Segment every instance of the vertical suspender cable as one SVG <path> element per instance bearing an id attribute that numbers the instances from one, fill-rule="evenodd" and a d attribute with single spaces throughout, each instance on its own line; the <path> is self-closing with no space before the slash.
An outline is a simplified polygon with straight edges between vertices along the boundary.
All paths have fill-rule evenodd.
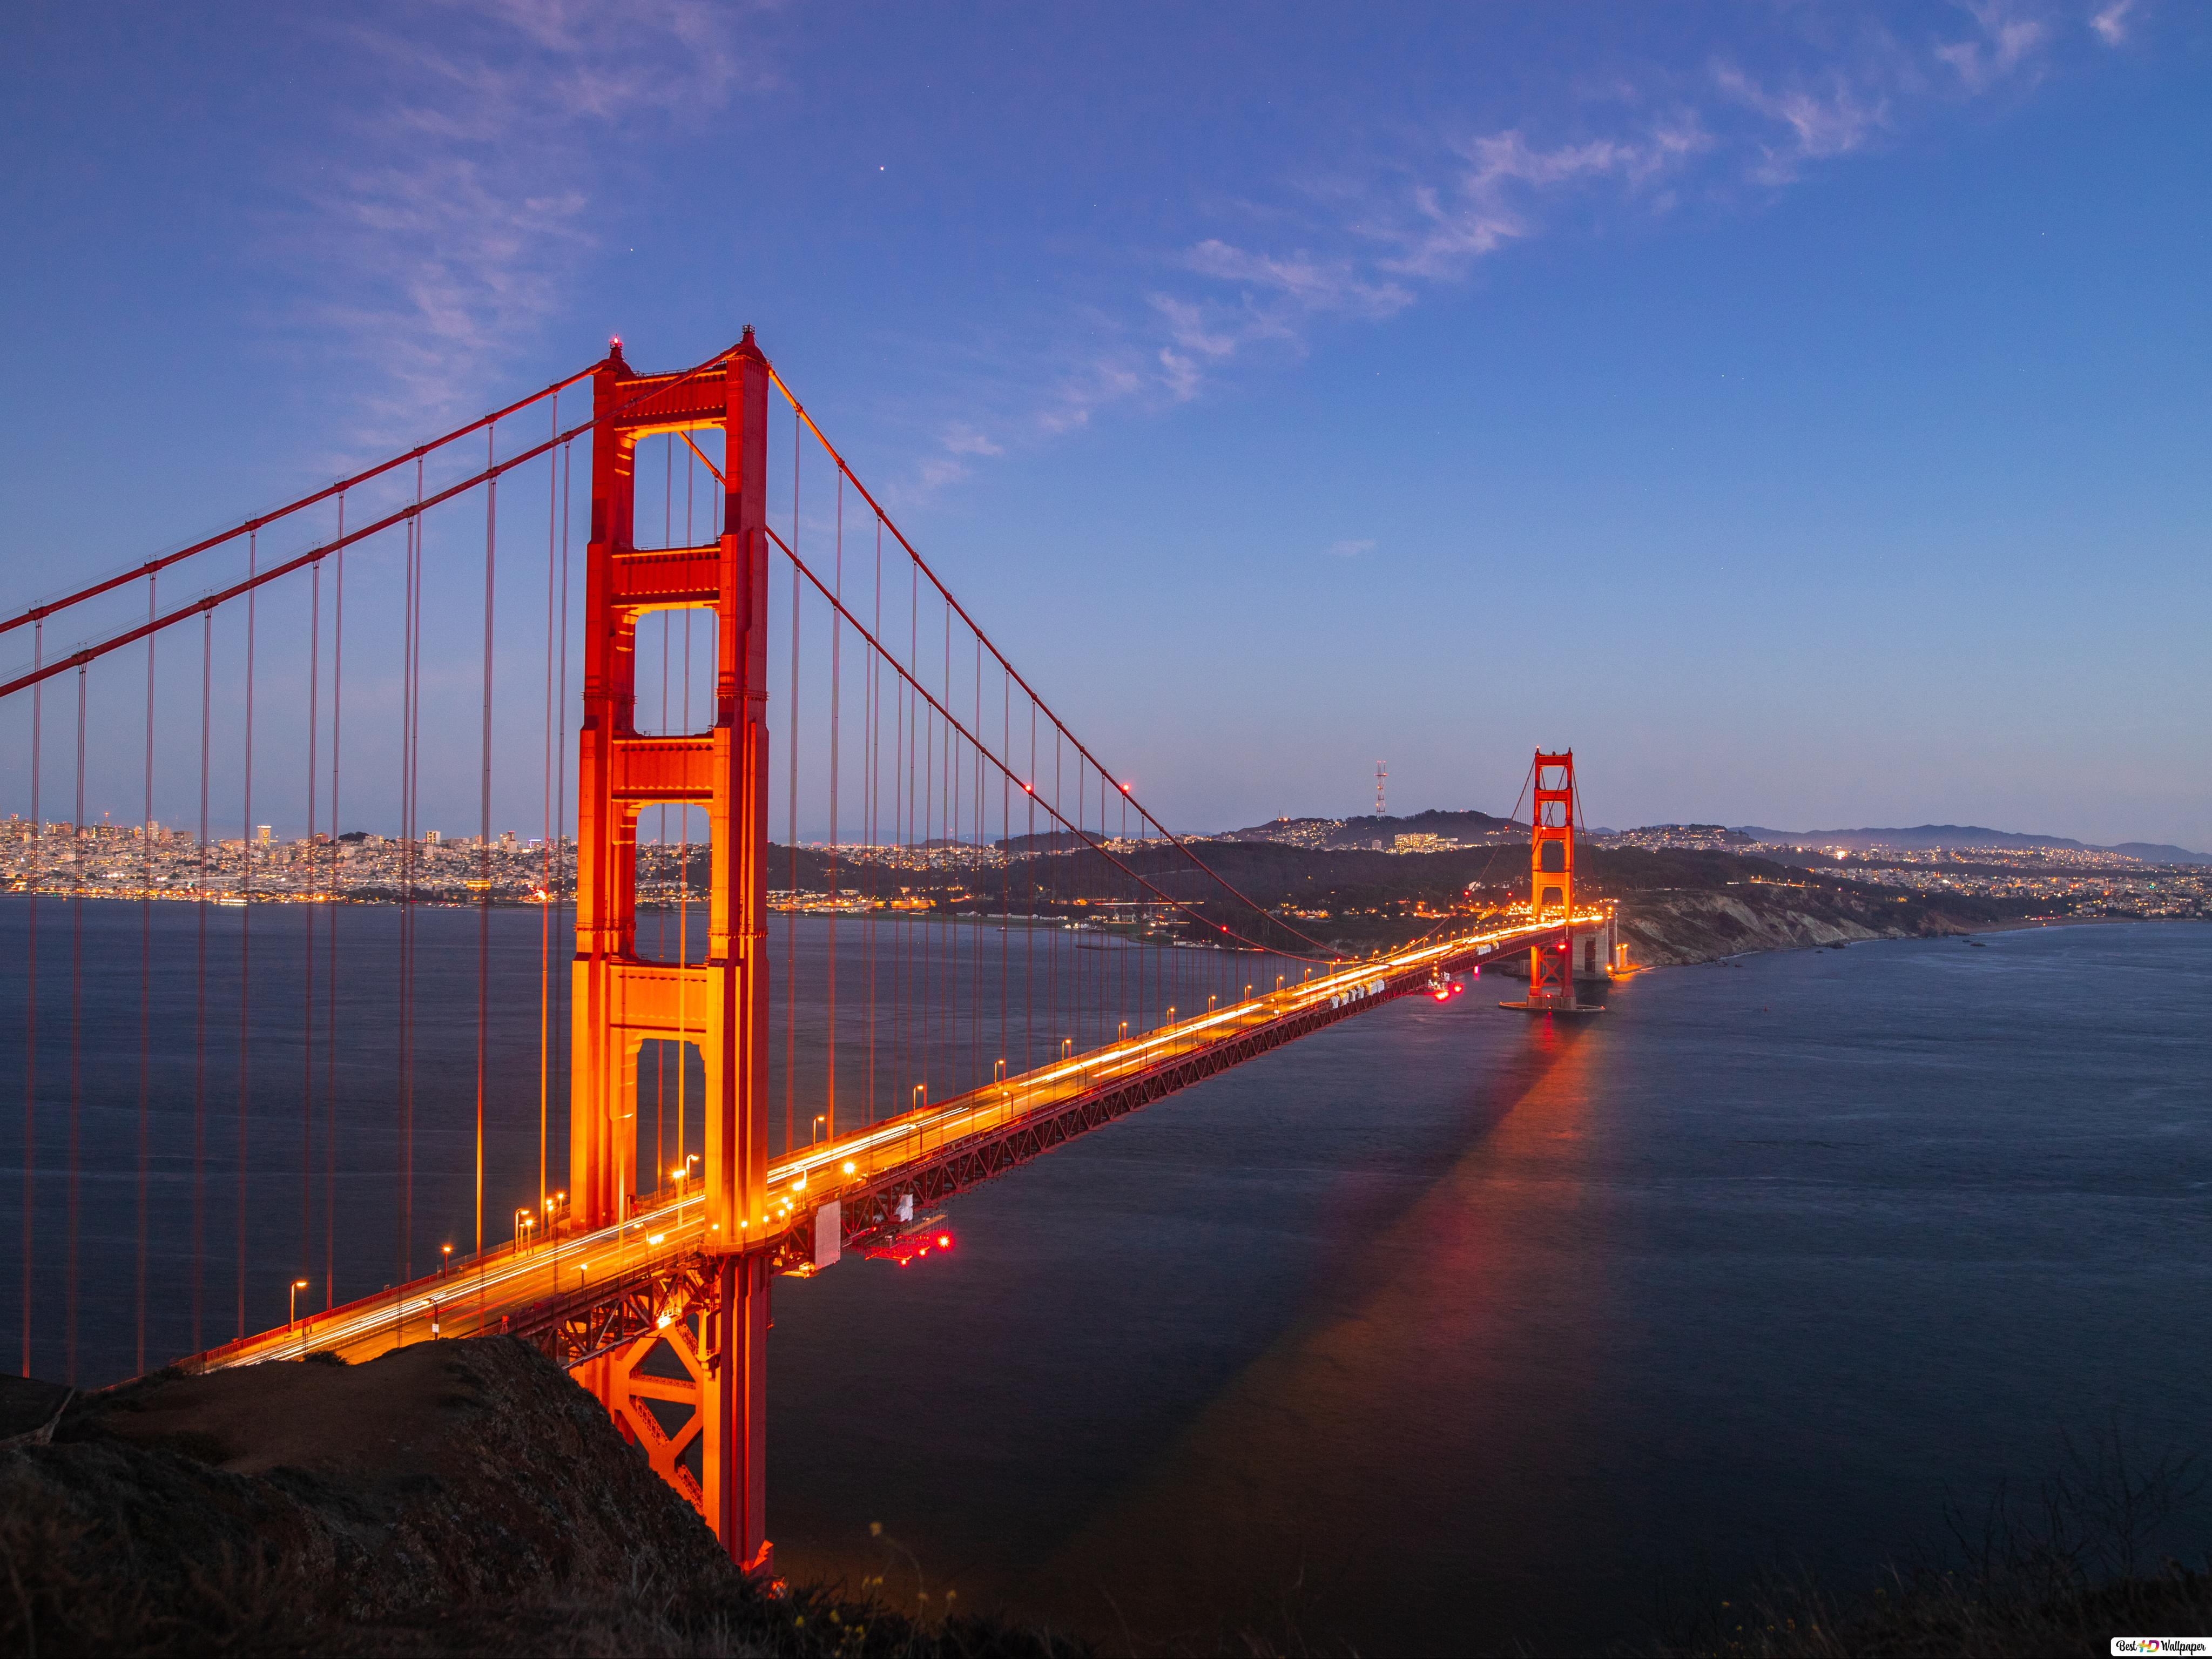
<path id="1" fill-rule="evenodd" d="M 313 1240 L 313 1146 L 315 1043 L 315 927 L 319 896 L 313 890 L 313 879 L 319 860 L 316 836 L 319 716 L 320 562 L 311 567 L 311 625 L 306 787 L 307 810 L 305 854 L 311 885 L 305 908 L 303 966 L 302 1067 L 300 1218 L 300 1242 L 295 1279 L 308 1278 Z"/>
<path id="2" fill-rule="evenodd" d="M 331 763 L 329 890 L 331 897 L 326 933 L 325 1138 L 325 1310 L 335 1305 L 335 1106 L 337 1072 L 337 934 L 340 908 L 337 897 L 343 845 L 339 838 L 343 623 L 344 493 L 338 495 L 339 546 L 334 572 L 332 700 Z"/>
<path id="3" fill-rule="evenodd" d="M 496 477 L 488 480 L 484 575 L 484 611 L 480 775 L 480 822 L 478 844 L 478 927 L 474 1178 L 475 1247 L 481 1273 L 483 1243 L 484 1115 L 489 1011 L 489 934 L 491 893 L 489 817 L 492 755 L 492 713 L 496 501 Z M 495 465 L 495 428 L 487 427 L 487 468 Z"/>
<path id="4" fill-rule="evenodd" d="M 556 562 L 558 510 L 559 453 L 548 455 L 549 469 L 546 641 L 542 775 L 541 872 L 539 901 L 541 927 L 538 1216 L 550 1230 L 551 1217 L 547 1203 L 547 1142 L 550 1092 L 551 1019 L 550 929 L 555 887 L 552 869 L 554 836 L 552 785 L 554 761 L 554 669 L 556 648 Z M 558 434 L 558 392 L 551 398 L 553 433 Z"/>
<path id="5" fill-rule="evenodd" d="M 135 1322 L 135 1372 L 144 1374 L 149 1225 L 148 1209 L 150 1091 L 151 908 L 154 823 L 152 817 L 153 730 L 155 707 L 155 636 L 149 634 L 140 873 L 141 978 L 139 1093 L 137 1127 Z M 149 574 L 149 621 L 155 617 L 155 575 Z"/>
<path id="6" fill-rule="evenodd" d="M 206 1066 L 207 1033 L 208 853 L 211 730 L 212 629 L 213 611 L 204 612 L 203 708 L 196 884 L 197 934 L 193 1186 L 193 1240 L 192 1346 L 195 1352 L 203 1350 L 205 1189 L 204 1178 L 207 1133 Z"/>
<path id="7" fill-rule="evenodd" d="M 1002 921 L 1000 935 L 1000 1026 L 998 1058 L 1001 1062 L 1009 1058 L 1011 923 L 1012 851 L 1010 823 L 1011 781 L 1005 768 L 1001 767 L 1000 874 Z M 1011 755 L 1011 677 L 1002 670 L 1002 726 L 1001 756 Z"/>
<path id="8" fill-rule="evenodd" d="M 573 479 L 571 447 L 564 445 L 561 451 L 561 556 L 558 684 L 556 700 L 556 714 L 555 800 L 552 822 L 554 836 L 562 842 L 562 850 L 556 853 L 554 874 L 557 886 L 554 897 L 566 894 L 568 885 L 565 845 L 566 805 L 565 802 L 566 718 L 568 708 L 566 685 L 566 651 L 568 627 L 570 491 Z M 570 989 L 566 974 L 556 987 L 556 1001 Z"/>
<path id="9" fill-rule="evenodd" d="M 945 729 L 945 805 L 938 808 L 938 836 L 953 848 L 960 845 L 960 750 L 953 747 L 953 608 L 945 605 L 945 679 L 938 702 L 945 710 L 939 720 Z M 960 1088 L 960 935 L 949 912 L 934 904 L 928 913 L 938 917 L 938 939 L 945 949 L 945 1094 L 952 1095 Z"/>
<path id="10" fill-rule="evenodd" d="M 906 992 L 905 945 L 908 925 L 905 913 L 896 913 L 889 951 L 890 974 L 890 1057 L 887 1107 L 896 1116 L 910 1104 L 910 1081 L 907 1060 L 907 1040 L 911 998 Z M 908 776 L 906 768 L 908 685 L 903 677 L 893 676 L 889 768 L 890 778 L 890 841 L 896 851 L 891 867 L 902 876 L 907 871 L 908 836 L 905 817 Z M 895 881 L 890 884 L 902 894 L 902 884 Z"/>
<path id="11" fill-rule="evenodd" d="M 253 829 L 252 819 L 255 646 L 258 588 L 247 593 L 241 848 L 240 888 L 246 904 L 240 909 L 240 933 L 239 1042 L 236 1170 L 234 1181 L 236 1335 L 241 1339 L 246 1334 L 246 1296 L 247 1204 L 248 1111 L 250 1082 L 251 927 L 252 889 Z M 258 565 L 258 532 L 249 535 L 249 576 Z"/>
<path id="12" fill-rule="evenodd" d="M 881 662 L 879 652 L 871 650 L 867 660 L 868 738 L 867 743 L 866 839 L 873 862 L 872 874 L 874 884 L 880 885 L 882 867 L 878 842 L 881 745 Z M 881 939 L 877 903 L 871 902 L 867 927 L 867 1000 L 866 1121 L 872 1123 L 878 1112 L 877 1068 L 877 957 Z M 875 526 L 873 618 L 875 638 L 881 639 L 882 574 L 882 526 L 878 517 Z"/>
<path id="13" fill-rule="evenodd" d="M 412 1118 L 414 1070 L 415 875 L 420 849 L 418 839 L 420 623 L 422 579 L 421 503 L 423 493 L 423 465 L 416 459 L 416 513 L 409 520 L 403 626 L 402 847 L 399 988 L 400 1061 L 398 1216 L 395 1282 L 404 1283 L 411 1278 L 412 1209 Z"/>
<path id="14" fill-rule="evenodd" d="M 951 674 L 951 611 L 948 605 L 945 611 L 944 669 L 939 702 L 945 713 L 939 718 L 944 736 L 942 804 L 939 809 L 939 839 L 956 847 L 958 840 L 957 795 L 958 777 L 955 735 L 950 713 L 953 704 Z M 957 937 L 950 913 L 940 902 L 933 905 L 932 915 L 938 919 L 939 945 L 947 990 L 945 1025 L 947 1055 L 944 1091 L 950 1097 L 961 1086 L 957 1065 L 959 1027 L 957 1002 L 959 984 L 957 969 Z"/>
<path id="15" fill-rule="evenodd" d="M 908 687 L 906 697 L 904 801 L 906 850 L 909 867 L 920 870 L 921 855 L 921 843 L 927 839 L 927 815 L 920 818 L 921 834 L 916 833 L 918 803 L 916 773 L 921 742 L 918 685 L 919 574 L 910 572 Z M 914 1085 L 926 1083 L 927 1013 L 915 969 L 915 938 L 921 927 L 911 915 L 901 930 L 903 962 L 904 1002 L 902 1073 L 908 1092 L 900 1104 L 911 1106 Z"/>
<path id="16" fill-rule="evenodd" d="M 414 547 L 420 519 L 410 517 L 405 525 L 403 548 L 402 671 L 400 690 L 398 866 L 400 907 L 398 921 L 398 950 L 396 1021 L 398 1047 L 394 1129 L 394 1232 L 393 1283 L 404 1283 L 409 1276 L 402 1267 L 407 1248 L 406 1173 L 408 1100 L 411 1047 L 411 893 L 414 860 L 411 750 L 416 561 Z"/>
<path id="17" fill-rule="evenodd" d="M 33 1317 L 36 1173 L 37 920 L 39 895 L 44 875 L 40 798 L 41 770 L 42 681 L 33 686 L 31 750 L 31 873 L 27 886 L 24 1097 L 22 1205 L 21 1376 L 31 1376 Z M 43 664 L 43 622 L 41 618 L 33 626 L 34 666 Z"/>
<path id="18" fill-rule="evenodd" d="M 1038 891 L 1034 875 L 1035 860 L 1039 856 L 1035 840 L 1036 824 L 1035 785 L 1037 775 L 1036 757 L 1036 706 L 1033 696 L 1030 700 L 1030 755 L 1024 784 L 1026 814 L 1024 845 L 1030 860 L 1030 908 L 1033 910 Z M 1025 989 L 1023 1060 L 1019 1069 L 1025 1073 L 1035 1066 L 1035 949 L 1036 928 L 1033 923 L 1024 927 Z"/>
<path id="19" fill-rule="evenodd" d="M 412 961 L 410 943 L 413 861 L 413 808 L 410 793 L 414 630 L 416 567 L 415 542 L 420 519 L 411 517 L 405 525 L 403 548 L 402 671 L 400 690 L 398 866 L 400 900 L 396 1022 L 399 1048 L 394 1121 L 394 1283 L 404 1283 L 409 1276 L 402 1267 L 407 1247 L 406 1176 L 408 1092 L 410 1082 L 411 990 L 409 981 Z"/>
<path id="20" fill-rule="evenodd" d="M 931 845 L 943 841 L 944 796 L 940 776 L 942 760 L 937 742 L 941 724 L 933 708 L 924 718 L 926 733 L 924 775 L 923 852 L 924 869 L 934 869 L 928 854 Z M 952 1092 L 951 1085 L 932 1063 L 948 1022 L 944 1017 L 939 996 L 926 999 L 925 1045 L 922 1056 L 922 1076 L 928 1082 L 935 1073 L 945 1095 Z M 922 951 L 933 992 L 943 981 L 943 976 L 933 969 L 942 950 L 945 932 L 933 884 L 923 933 Z M 944 704 L 945 687 L 941 678 L 938 703 Z M 948 671 L 950 655 L 948 637 L 945 656 Z M 946 614 L 949 635 L 949 610 Z"/>
<path id="21" fill-rule="evenodd" d="M 830 901 L 824 917 L 827 929 L 827 1022 L 825 1097 L 826 1139 L 836 1138 L 836 1012 L 838 919 L 836 911 L 839 814 L 842 614 L 842 520 L 843 477 L 838 475 L 834 550 L 834 583 L 838 603 L 833 605 L 830 621 L 831 634 L 830 661 L 829 836 L 828 889 Z"/>
<path id="22" fill-rule="evenodd" d="M 937 711 L 944 702 L 945 689 L 940 680 L 935 706 L 924 702 L 922 757 L 923 770 L 921 848 L 924 871 L 928 872 L 927 908 L 919 913 L 922 922 L 918 949 L 925 1017 L 920 1066 L 931 1098 L 950 1098 L 957 1091 L 957 1083 L 946 1069 L 946 1047 L 957 999 L 957 984 L 945 969 L 946 923 L 938 874 L 942 849 L 948 837 L 944 764 L 951 733 Z"/>
<path id="23" fill-rule="evenodd" d="M 787 1042 L 784 1072 L 787 1156 L 795 1148 L 795 1032 L 796 1029 L 798 843 L 796 830 L 799 745 L 798 738 L 801 610 L 801 577 L 794 557 L 792 579 L 791 697 L 786 718 L 788 731 L 787 823 L 791 891 L 787 894 L 787 955 L 785 967 L 787 1011 Z M 794 423 L 792 549 L 799 545 L 799 424 Z"/>
<path id="24" fill-rule="evenodd" d="M 975 788 L 972 827 L 977 857 L 975 889 L 981 888 L 981 860 L 988 843 L 984 817 L 985 775 L 981 749 L 981 704 L 983 674 L 980 635 L 977 636 L 974 675 L 974 707 L 972 731 L 976 733 L 976 757 L 974 770 Z M 969 959 L 970 1004 L 969 1052 L 971 1070 L 979 1080 L 991 1070 L 984 1064 L 981 1041 L 983 953 L 981 933 L 971 929 Z M 981 918 L 981 890 L 973 895 L 978 907 L 975 914 Z"/>
<path id="25" fill-rule="evenodd" d="M 80 1170 L 82 1097 L 82 933 L 87 701 L 87 668 L 81 664 L 77 671 L 77 703 L 75 814 L 71 840 L 71 912 L 72 915 L 66 1258 L 66 1369 L 64 1380 L 73 1386 L 77 1379 L 77 1345 L 81 1237 Z"/>
<path id="26" fill-rule="evenodd" d="M 1068 1036 L 1063 1010 L 1061 981 L 1062 933 L 1066 893 L 1066 864 L 1072 856 L 1072 844 L 1067 853 L 1055 851 L 1048 864 L 1054 873 L 1055 928 L 1052 936 L 1049 984 L 1053 1027 L 1050 1060 L 1058 1061 L 1065 1052 L 1061 1040 Z M 1062 798 L 1062 742 L 1055 728 L 1052 813 L 1055 826 L 1065 822 Z M 1056 848 L 1068 844 L 1063 834 L 1056 828 L 1048 832 Z"/>

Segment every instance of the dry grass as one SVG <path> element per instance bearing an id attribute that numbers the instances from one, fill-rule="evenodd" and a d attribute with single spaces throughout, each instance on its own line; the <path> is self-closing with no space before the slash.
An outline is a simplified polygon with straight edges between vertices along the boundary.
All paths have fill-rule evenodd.
<path id="1" fill-rule="evenodd" d="M 1903 1659 L 2011 1659 L 2014 1655 L 2108 1654 L 2112 1637 L 2212 1633 L 2212 1557 L 2197 1569 L 2155 1554 L 2153 1542 L 2187 1515 L 2206 1483 L 2197 1455 L 2132 1456 L 2116 1428 L 2086 1447 L 2063 1439 L 2059 1473 L 2025 1492 L 2002 1486 L 1975 1516 L 1954 1505 L 1946 1513 L 1953 1565 L 1889 1568 L 1869 1593 L 1838 1598 L 1810 1577 L 1775 1573 L 1726 1598 L 1679 1599 L 1662 1613 L 1659 1641 L 1639 1650 L 1659 1656 L 1754 1656 L 1760 1659 L 1840 1659 L 1841 1655 Z"/>
<path id="2" fill-rule="evenodd" d="M 89 1659 L 122 1655 L 181 1659 L 212 1655 L 386 1655 L 406 1659 L 495 1654 L 531 1655 L 535 1659 L 1071 1659 L 1089 1651 L 1083 1644 L 990 1620 L 962 1616 L 921 1621 L 872 1601 L 844 1600 L 811 1588 L 771 1597 L 732 1578 L 705 1590 L 641 1570 L 617 1593 L 581 1602 L 558 1596 L 448 1606 L 362 1623 L 343 1618 L 333 1585 L 311 1582 L 282 1559 L 224 1558 L 214 1571 L 196 1571 L 180 1593 L 105 1571 L 88 1577 L 80 1567 L 95 1538 L 50 1515 L 13 1512 L 0 1516 L 0 1652 L 31 1659 Z"/>

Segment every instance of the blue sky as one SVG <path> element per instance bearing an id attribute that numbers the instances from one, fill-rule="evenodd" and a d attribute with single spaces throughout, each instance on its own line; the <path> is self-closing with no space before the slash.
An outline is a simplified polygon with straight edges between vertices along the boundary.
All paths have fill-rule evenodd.
<path id="1" fill-rule="evenodd" d="M 1364 810 L 1385 757 L 1394 807 L 1509 805 L 1534 745 L 1576 747 L 1593 822 L 1701 819 L 1802 827 L 1947 821 L 2212 848 L 2207 580 L 2212 15 L 2177 0 L 2022 0 L 1961 5 L 925 7 L 521 4 L 93 9 L 20 7 L 3 81 L 13 366 L 0 472 L 15 535 L 5 609 L 144 558 L 578 367 L 618 331 L 641 367 L 692 362 L 747 323 L 926 552 L 1086 739 L 1180 827 Z M 135 761 L 94 779 L 132 817 Z"/>

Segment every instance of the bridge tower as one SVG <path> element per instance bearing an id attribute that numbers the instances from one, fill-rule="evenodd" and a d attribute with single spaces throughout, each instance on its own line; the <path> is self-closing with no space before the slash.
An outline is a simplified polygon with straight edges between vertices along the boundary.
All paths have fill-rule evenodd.
<path id="1" fill-rule="evenodd" d="M 1531 921 L 1537 924 L 1556 918 L 1563 921 L 1572 916 L 1575 816 L 1573 757 L 1571 749 L 1561 753 L 1535 752 L 1532 793 Z M 1572 1006 L 1575 1000 L 1571 951 L 1551 947 L 1531 949 L 1528 1002 L 1533 1006 Z"/>
<path id="2" fill-rule="evenodd" d="M 1594 1012 L 1595 1006 L 1579 1003 L 1576 996 L 1576 938 L 1572 927 L 1576 805 L 1573 753 L 1571 750 L 1556 753 L 1535 752 L 1533 776 L 1530 919 L 1532 925 L 1559 924 L 1565 931 L 1560 940 L 1531 946 L 1527 1000 L 1500 1005 L 1541 1013 Z"/>
<path id="3" fill-rule="evenodd" d="M 579 786 L 569 1186 L 572 1225 L 589 1231 L 626 1220 L 640 1192 L 660 1188 L 662 1171 L 637 1169 L 637 1060 L 647 1039 L 689 1045 L 704 1063 L 702 1193 L 708 1267 L 693 1319 L 578 1366 L 576 1374 L 697 1507 L 738 1564 L 764 1568 L 764 1345 L 768 1322 L 766 1075 L 767 556 L 763 525 L 769 367 L 747 327 L 741 345 L 709 368 L 684 374 L 638 374 L 623 361 L 618 340 L 595 372 L 591 531 L 587 557 Z M 688 965 L 640 958 L 635 921 L 637 816 L 647 805 L 700 805 L 708 814 L 711 861 L 706 959 Z M 635 541 L 635 451 L 641 437 L 720 429 L 723 441 L 721 532 L 711 545 L 640 550 Z M 713 613 L 717 683 L 711 725 L 692 733 L 641 734 L 635 727 L 636 627 L 646 612 L 677 607 Z M 672 1437 L 640 1402 L 679 1396 L 695 1411 Z M 683 1380 L 651 1354 L 675 1347 Z"/>

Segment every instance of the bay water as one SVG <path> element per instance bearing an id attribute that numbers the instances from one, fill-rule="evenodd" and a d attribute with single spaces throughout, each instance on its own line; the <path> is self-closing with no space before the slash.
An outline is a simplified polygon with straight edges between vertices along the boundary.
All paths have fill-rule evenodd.
<path id="1" fill-rule="evenodd" d="M 955 1245 L 905 1267 L 853 1256 L 810 1280 L 777 1280 L 770 1358 L 769 1526 L 787 1577 L 869 1582 L 908 1608 L 998 1607 L 1120 1645 L 1215 1648 L 1248 1630 L 1281 1644 L 1393 1653 L 1634 1637 L 1669 1597 L 1715 1594 L 1776 1566 L 1861 1586 L 1886 1559 L 1940 1555 L 1947 1504 L 1976 1514 L 2001 1482 L 2032 1487 L 2087 1445 L 2196 1452 L 2212 1437 L 2212 927 L 2136 923 L 1856 945 L 1650 973 L 1610 988 L 1605 1013 L 1570 1024 L 1501 1011 L 1488 981 L 1447 1003 L 1404 998 L 1148 1109 L 955 1200 L 944 1213 Z M 477 917 L 422 911 L 413 1127 L 395 1117 L 394 912 L 344 911 L 340 1065 L 307 1120 L 304 911 L 255 908 L 247 1006 L 218 972 L 203 1008 L 191 970 L 204 921 L 219 967 L 246 945 L 240 912 L 156 906 L 109 902 L 40 905 L 37 1029 L 22 1021 L 27 904 L 0 899 L 1 1336 L 19 1340 L 27 1037 L 36 1039 L 32 1369 L 98 1383 L 252 1327 L 279 1321 L 295 1265 L 337 1260 L 339 1297 L 373 1290 L 472 1228 Z M 535 1196 L 540 1090 L 561 1098 L 563 1040 L 538 1027 L 539 917 L 495 911 L 485 945 L 502 994 L 487 1008 L 486 1204 L 494 1216 Z M 142 951 L 162 989 L 145 1026 L 149 1295 L 136 1278 Z M 70 1111 L 79 1141 L 74 1333 L 64 1317 Z M 2212 1516 L 2178 1516 L 2163 1546 L 2203 1551 Z M 404 1230 L 390 1195 L 404 1147 L 418 1190 Z"/>

